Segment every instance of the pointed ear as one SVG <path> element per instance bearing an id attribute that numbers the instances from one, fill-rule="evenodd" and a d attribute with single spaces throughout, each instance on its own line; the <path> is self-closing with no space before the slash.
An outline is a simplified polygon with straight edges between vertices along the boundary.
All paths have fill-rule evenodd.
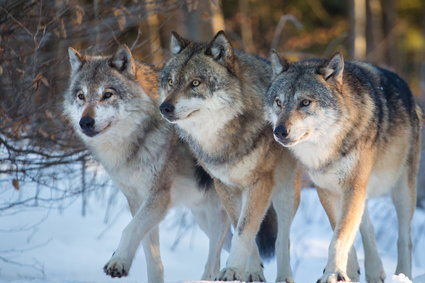
<path id="1" fill-rule="evenodd" d="M 272 67 L 273 74 L 273 78 L 280 74 L 280 73 L 284 72 L 289 68 L 289 64 L 287 60 L 285 58 L 281 58 L 275 50 L 273 48 L 270 59 Z"/>
<path id="2" fill-rule="evenodd" d="M 233 47 L 223 31 L 219 31 L 215 36 L 208 46 L 206 50 L 205 54 L 212 57 L 217 61 L 229 68 L 233 67 L 234 59 L 235 59 Z"/>
<path id="3" fill-rule="evenodd" d="M 177 32 L 173 31 L 171 32 L 170 49 L 171 53 L 175 55 L 176 54 L 180 53 L 184 48 L 190 44 L 190 41 L 180 36 Z"/>
<path id="4" fill-rule="evenodd" d="M 120 72 L 126 75 L 128 75 L 134 77 L 136 72 L 135 66 L 135 62 L 131 53 L 130 49 L 125 44 L 120 46 L 116 52 L 112 57 L 110 63 L 111 67 L 116 69 Z"/>
<path id="5" fill-rule="evenodd" d="M 342 84 L 343 78 L 344 65 L 344 61 L 343 57 L 341 53 L 337 52 L 336 54 L 323 65 L 320 67 L 319 72 L 324 78 L 326 80 L 332 79 L 333 80 L 338 84 Z"/>
<path id="6" fill-rule="evenodd" d="M 68 48 L 69 57 L 71 68 L 72 73 L 74 73 L 78 71 L 86 60 L 84 55 L 83 55 L 73 48 L 71 47 Z"/>

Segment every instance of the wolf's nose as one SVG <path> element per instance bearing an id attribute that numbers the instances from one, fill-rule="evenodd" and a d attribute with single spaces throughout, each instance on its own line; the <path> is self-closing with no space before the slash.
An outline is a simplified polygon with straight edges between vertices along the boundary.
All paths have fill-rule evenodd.
<path id="1" fill-rule="evenodd" d="M 94 126 L 95 122 L 96 121 L 92 118 L 88 116 L 83 116 L 85 117 L 82 117 L 79 123 L 80 127 L 84 130 L 92 130 Z"/>
<path id="2" fill-rule="evenodd" d="M 287 137 L 289 133 L 286 127 L 285 127 L 281 125 L 279 125 L 279 126 L 275 128 L 273 132 L 276 137 L 280 139 L 283 139 Z"/>
<path id="3" fill-rule="evenodd" d="M 161 104 L 159 108 L 160 108 L 160 112 L 164 115 L 171 114 L 174 110 L 175 108 L 171 103 L 165 102 Z"/>

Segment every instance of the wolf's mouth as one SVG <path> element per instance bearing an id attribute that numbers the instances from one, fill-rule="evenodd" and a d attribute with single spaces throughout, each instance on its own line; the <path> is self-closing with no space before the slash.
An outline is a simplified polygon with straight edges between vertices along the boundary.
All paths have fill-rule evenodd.
<path id="1" fill-rule="evenodd" d="M 98 131 L 97 131 L 93 129 L 83 129 L 82 131 L 85 135 L 89 137 L 93 137 L 104 132 L 111 126 L 112 122 L 109 122 L 104 128 Z"/>
<path id="2" fill-rule="evenodd" d="M 300 142 L 304 140 L 308 137 L 310 133 L 309 132 L 305 132 L 302 136 L 296 139 L 292 139 L 287 137 L 285 138 L 279 138 L 275 136 L 274 137 L 275 140 L 282 145 L 286 147 L 290 147 L 294 146 Z"/>
<path id="3" fill-rule="evenodd" d="M 180 119 L 185 119 L 190 117 L 191 116 L 195 113 L 200 111 L 201 110 L 197 109 L 193 111 L 188 114 L 182 118 Z"/>
<path id="4" fill-rule="evenodd" d="M 167 121 L 171 123 L 175 123 L 179 120 L 183 120 L 188 118 L 192 116 L 195 113 L 201 110 L 197 109 L 190 112 L 182 117 L 178 117 L 178 115 L 162 115 Z"/>

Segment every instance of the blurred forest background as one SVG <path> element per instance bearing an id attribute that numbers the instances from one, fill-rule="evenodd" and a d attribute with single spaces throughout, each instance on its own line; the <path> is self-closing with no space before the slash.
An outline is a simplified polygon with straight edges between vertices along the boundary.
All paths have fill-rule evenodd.
<path id="1" fill-rule="evenodd" d="M 250 0 L 122 0 L 118 1 L 96 0 L 46 0 L 42 1 L 14 0 L 0 0 L 0 190 L 22 190 L 26 187 L 35 188 L 32 197 L 16 199 L 0 199 L 0 215 L 10 209 L 36 205 L 41 206 L 72 197 L 86 197 L 104 184 L 93 174 L 86 174 L 92 158 L 74 135 L 62 114 L 61 105 L 69 74 L 69 68 L 67 48 L 71 46 L 87 54 L 111 54 L 120 43 L 126 43 L 138 59 L 161 66 L 170 54 L 168 50 L 170 33 L 173 29 L 191 40 L 209 41 L 218 30 L 224 29 L 236 48 L 268 57 L 271 47 L 292 60 L 315 56 L 326 57 L 338 50 L 342 51 L 348 60 L 366 60 L 394 70 L 407 80 L 421 105 L 425 102 L 425 0 L 292 0 L 272 1 Z M 425 207 L 425 158 L 423 155 L 418 184 L 419 206 Z M 57 185 L 67 179 L 72 186 L 65 188 Z M 41 192 L 49 190 L 48 198 Z M 82 213 L 86 210 L 83 204 Z"/>

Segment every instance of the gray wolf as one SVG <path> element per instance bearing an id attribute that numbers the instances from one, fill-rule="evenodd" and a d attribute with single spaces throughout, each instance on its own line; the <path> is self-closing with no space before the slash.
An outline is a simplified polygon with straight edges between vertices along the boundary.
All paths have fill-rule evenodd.
<path id="1" fill-rule="evenodd" d="M 218 277 L 219 280 L 264 281 L 263 269 L 254 240 L 272 198 L 278 221 L 278 236 L 276 242 L 276 252 L 278 267 L 277 281 L 292 282 L 289 253 L 289 230 L 299 202 L 299 189 L 297 164 L 289 151 L 275 143 L 269 123 L 263 118 L 263 104 L 264 94 L 271 79 L 271 66 L 268 60 L 234 50 L 223 31 L 219 31 L 209 44 L 190 41 L 173 32 L 171 38 L 171 50 L 173 54 L 163 67 L 160 77 L 160 95 L 162 99 L 160 110 L 165 119 L 176 125 L 178 133 L 189 145 L 199 162 L 214 179 L 218 194 L 235 228 L 229 257 L 226 266 Z"/>
<path id="2" fill-rule="evenodd" d="M 163 267 L 160 255 L 158 225 L 172 207 L 184 205 L 190 208 L 201 228 L 209 237 L 209 253 L 202 279 L 213 279 L 220 268 L 220 256 L 223 244 L 228 234 L 230 222 L 212 185 L 212 179 L 196 162 L 185 143 L 179 140 L 172 126 L 161 118 L 158 109 L 159 105 L 157 87 L 158 70 L 150 65 L 136 61 L 127 46 L 121 46 L 113 56 L 85 56 L 70 47 L 69 52 L 71 71 L 69 87 L 65 94 L 64 106 L 65 112 L 77 134 L 95 157 L 103 166 L 109 174 L 114 183 L 126 196 L 133 218 L 124 230 L 118 247 L 104 268 L 105 273 L 113 277 L 120 277 L 128 274 L 134 255 L 141 241 L 146 258 L 148 281 L 152 283 L 163 282 Z"/>
<path id="3" fill-rule="evenodd" d="M 359 227 L 362 235 L 365 251 L 366 276 L 368 282 L 383 282 L 385 275 L 376 249 L 372 226 L 365 206 L 367 198 L 381 195 L 387 193 L 391 195 L 398 217 L 398 260 L 396 274 L 402 273 L 411 278 L 411 253 L 412 249 L 411 234 L 411 222 L 416 202 L 416 178 L 420 153 L 420 131 L 422 115 L 406 82 L 393 72 L 364 62 L 344 62 L 343 56 L 338 53 L 328 60 L 312 59 L 289 64 L 286 60 L 273 53 L 272 60 L 274 79 L 267 92 L 267 114 L 274 127 L 275 140 L 290 150 L 305 168 L 318 189 L 318 194 L 334 228 L 334 235 L 330 244 L 328 261 L 323 275 L 318 282 L 335 282 L 339 280 L 347 281 L 351 279 L 347 273 L 347 263 L 350 259 L 349 253 L 356 233 Z"/>

